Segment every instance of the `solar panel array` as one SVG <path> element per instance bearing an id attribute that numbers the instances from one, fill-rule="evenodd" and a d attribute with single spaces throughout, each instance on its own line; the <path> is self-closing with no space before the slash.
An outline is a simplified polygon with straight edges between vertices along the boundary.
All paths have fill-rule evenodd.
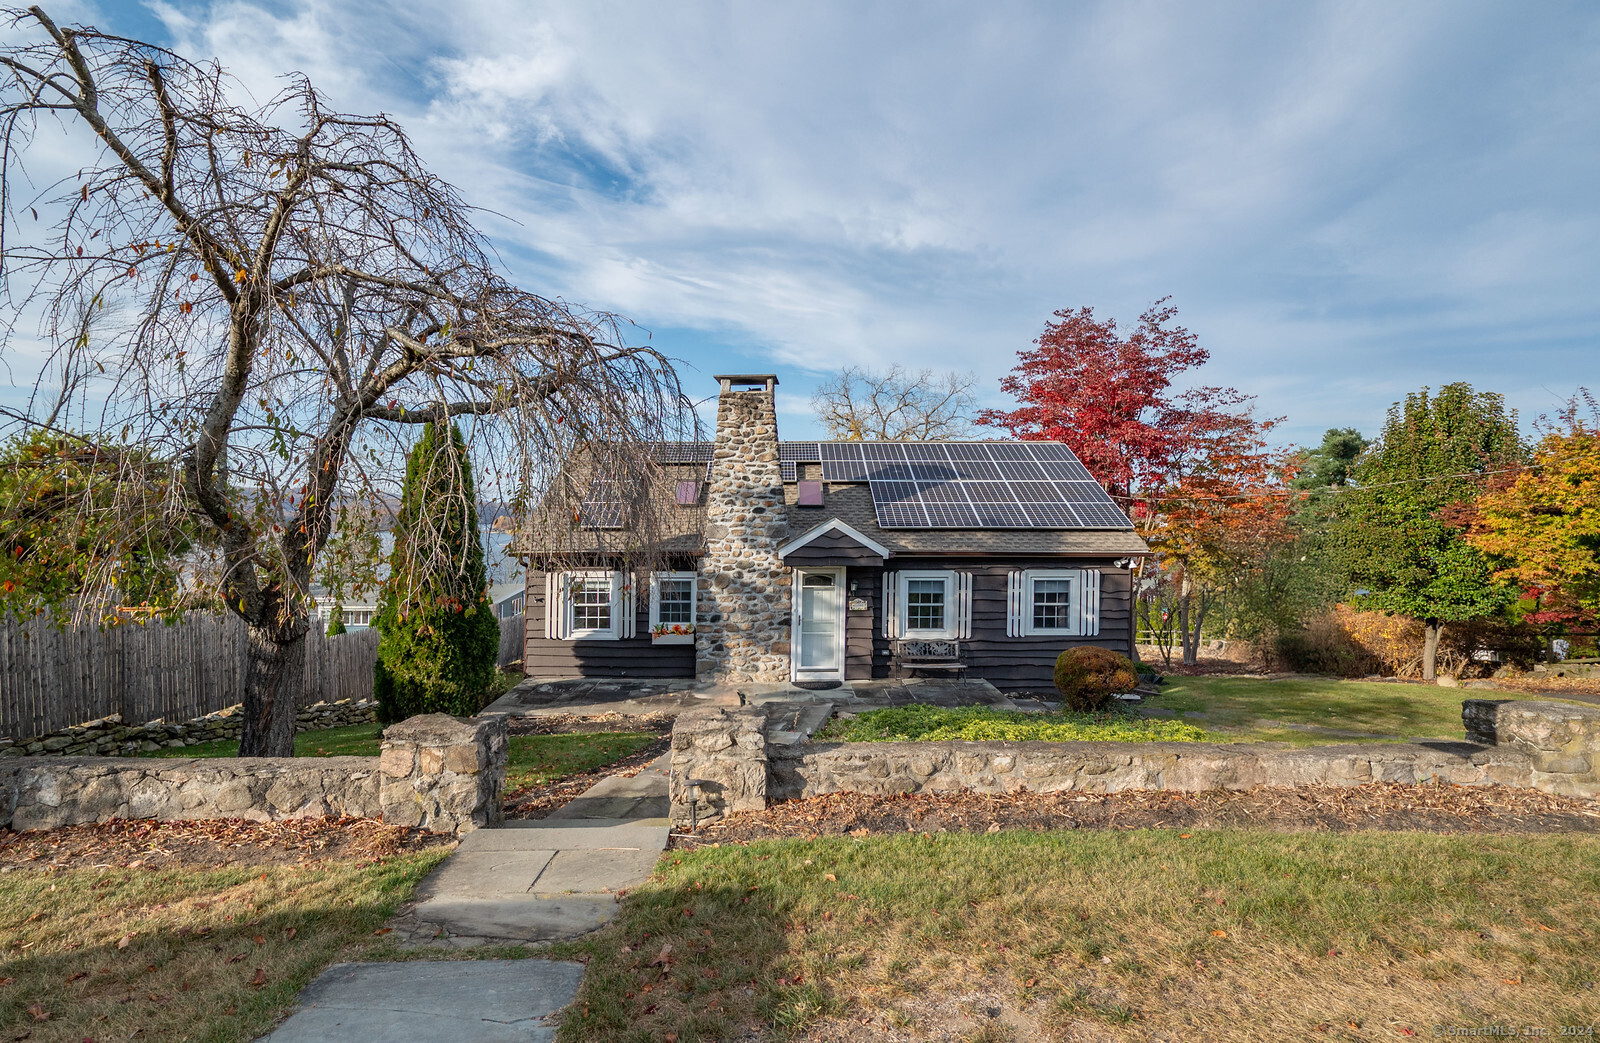
<path id="1" fill-rule="evenodd" d="M 578 520 L 582 527 L 592 529 L 618 529 L 623 528 L 627 513 L 627 505 L 622 484 L 612 479 L 596 477 L 592 482 L 586 494 L 579 504 Z"/>
<path id="2" fill-rule="evenodd" d="M 824 482 L 869 484 L 879 525 L 888 528 L 1132 528 L 1128 519 L 1066 445 L 1054 442 L 780 442 L 779 455 L 783 482 L 796 482 L 798 463 L 820 463 Z M 657 457 L 664 463 L 706 463 L 708 479 L 713 446 L 710 442 L 660 443 Z M 609 519 L 610 510 L 598 510 Z"/>
<path id="3" fill-rule="evenodd" d="M 824 481 L 869 483 L 879 525 L 888 528 L 1132 528 L 1130 521 L 1065 445 L 1050 442 L 974 443 L 821 443 L 819 449 Z"/>

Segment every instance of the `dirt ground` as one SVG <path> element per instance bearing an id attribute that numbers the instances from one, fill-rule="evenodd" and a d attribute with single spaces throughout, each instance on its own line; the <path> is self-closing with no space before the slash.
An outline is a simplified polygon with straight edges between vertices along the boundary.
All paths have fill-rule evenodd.
<path id="1" fill-rule="evenodd" d="M 25 832 L 0 831 L 0 872 L 30 869 L 101 868 L 137 869 L 210 868 L 242 865 L 312 865 L 332 861 L 370 861 L 456 842 L 454 835 L 437 834 L 360 818 L 321 818 L 259 824 L 239 819 L 176 822 L 118 821 Z"/>
<path id="2" fill-rule="evenodd" d="M 743 843 L 759 839 L 946 831 L 991 832 L 1007 829 L 1259 828 L 1285 832 L 1311 830 L 1347 831 L 1370 830 L 1500 834 L 1558 832 L 1600 832 L 1600 801 L 1568 799 L 1528 790 L 1447 786 L 1412 786 L 1384 783 L 1355 787 L 1258 788 L 1240 792 L 1216 791 L 1189 794 L 1160 791 L 1139 791 L 1114 794 L 1047 794 L 915 796 L 887 797 L 845 793 L 778 802 L 766 809 L 701 827 L 699 840 L 675 839 L 674 846 L 692 848 L 717 843 Z"/>

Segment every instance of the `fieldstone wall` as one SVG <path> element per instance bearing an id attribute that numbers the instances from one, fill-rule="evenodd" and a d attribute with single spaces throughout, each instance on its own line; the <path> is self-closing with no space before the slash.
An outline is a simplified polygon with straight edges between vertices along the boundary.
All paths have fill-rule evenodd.
<path id="1" fill-rule="evenodd" d="M 699 680 L 728 683 L 789 680 L 791 576 L 776 552 L 787 533 L 773 387 L 775 377 L 768 385 L 754 390 L 733 390 L 726 379 L 720 396 L 707 502 L 706 551 L 701 561 L 696 634 L 696 673 Z"/>
<path id="2" fill-rule="evenodd" d="M 773 798 L 806 797 L 838 792 L 890 795 L 966 792 L 991 794 L 1163 790 L 1187 792 L 1309 785 L 1353 786 L 1376 782 L 1532 786 L 1529 758 L 1519 751 L 1459 744 L 1378 744 L 1287 749 L 1258 744 L 1039 742 L 908 742 L 824 744 L 772 758 L 768 792 Z"/>
<path id="3" fill-rule="evenodd" d="M 430 714 L 388 728 L 380 757 L 282 758 L 125 758 L 83 757 L 13 758 L 0 763 L 0 828 L 27 830 L 121 819 L 187 820 L 229 818 L 269 821 L 330 815 L 381 818 L 385 821 L 440 832 L 463 832 L 502 821 L 500 798 L 507 766 L 506 723 L 502 717 L 463 720 Z"/>
<path id="4" fill-rule="evenodd" d="M 19 831 L 122 819 L 188 820 L 230 818 L 266 821 L 334 815 L 378 817 L 380 813 L 377 761 L 372 757 L 148 759 L 51 757 L 10 761 L 0 767 L 0 825 Z"/>
<path id="5" fill-rule="evenodd" d="M 1600 708 L 1541 701 L 1503 700 L 1466 700 L 1463 705 L 1463 718 L 1470 741 L 1516 750 L 1528 756 L 1534 787 L 1558 795 L 1600 798 Z"/>
<path id="6" fill-rule="evenodd" d="M 385 730 L 379 761 L 381 777 L 379 797 L 384 821 L 438 831 L 463 833 L 476 828 L 500 825 L 503 820 L 502 794 L 508 759 L 508 731 L 506 719 L 499 715 L 466 719 L 431 713 L 411 718 Z"/>
<path id="7" fill-rule="evenodd" d="M 20 741 L 0 737 L 0 757 L 33 756 L 126 756 L 168 748 L 181 748 L 209 741 L 238 738 L 242 730 L 242 703 L 181 723 L 170 724 L 159 720 L 140 725 L 126 725 L 119 714 Z M 336 702 L 319 702 L 299 709 L 297 719 L 297 732 L 375 722 L 375 703 L 370 700 L 341 700 Z"/>
<path id="8" fill-rule="evenodd" d="M 765 711 L 757 706 L 732 709 L 713 708 L 689 711 L 679 715 L 673 728 L 669 793 L 672 824 L 685 826 L 692 821 L 687 789 L 690 780 L 699 780 L 699 799 L 695 814 L 699 821 L 711 821 L 737 811 L 760 810 L 766 806 L 769 782 Z"/>
<path id="9" fill-rule="evenodd" d="M 1059 742 L 936 742 L 787 744 L 767 742 L 765 708 L 694 710 L 680 715 L 674 728 L 670 795 L 674 824 L 689 821 L 685 782 L 690 778 L 707 779 L 700 817 L 710 819 L 735 811 L 762 808 L 767 798 L 788 799 L 842 792 L 888 795 L 928 793 L 1110 792 L 1159 789 L 1188 792 L 1311 785 L 1354 786 L 1376 782 L 1529 788 L 1564 796 L 1600 799 L 1600 709 L 1535 701 L 1467 700 L 1462 706 L 1469 742 L 1374 743 L 1295 748 L 1264 744 Z"/>

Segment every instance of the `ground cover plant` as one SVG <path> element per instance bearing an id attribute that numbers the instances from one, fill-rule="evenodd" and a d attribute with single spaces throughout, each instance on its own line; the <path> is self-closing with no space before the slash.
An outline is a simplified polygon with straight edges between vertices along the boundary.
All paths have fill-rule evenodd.
<path id="1" fill-rule="evenodd" d="M 110 1039 L 246 1041 L 268 1030 L 309 980 L 335 960 L 370 957 L 392 947 L 383 937 L 384 923 L 449 849 L 438 847 L 377 859 L 324 860 L 310 865 L 253 862 L 247 850 L 234 848 L 232 865 L 164 868 L 103 866 L 11 871 L 0 874 L 0 1024 L 5 1038 L 47 1043 Z"/>
<path id="2" fill-rule="evenodd" d="M 1327 678 L 1263 678 L 1169 675 L 1158 693 L 1140 705 L 1140 712 L 1172 715 L 1170 719 L 1197 724 L 1220 741 L 1274 741 L 1303 746 L 1342 742 L 1439 740 L 1462 741 L 1466 738 L 1460 710 L 1464 698 L 1519 697 L 1421 684 L 1352 681 Z"/>
<path id="3" fill-rule="evenodd" d="M 1118 709 L 1084 712 L 1043 713 L 1001 710 L 981 706 L 954 708 L 913 705 L 867 711 L 831 722 L 818 736 L 819 741 L 871 742 L 875 741 L 998 740 L 1021 741 L 1203 741 L 1208 737 L 1201 728 L 1182 721 L 1144 718 Z"/>
<path id="4" fill-rule="evenodd" d="M 565 1043 L 746 1038 L 885 1039 L 1384 1039 L 1434 1035 L 1433 1026 L 1593 1025 L 1600 1006 L 1600 957 L 1590 944 L 1600 929 L 1600 837 L 1593 835 L 1442 836 L 1419 833 L 1279 833 L 1250 830 L 1079 830 L 770 841 L 670 852 L 658 877 L 634 891 L 612 926 L 562 951 L 591 961 L 582 991 L 560 1027 Z"/>

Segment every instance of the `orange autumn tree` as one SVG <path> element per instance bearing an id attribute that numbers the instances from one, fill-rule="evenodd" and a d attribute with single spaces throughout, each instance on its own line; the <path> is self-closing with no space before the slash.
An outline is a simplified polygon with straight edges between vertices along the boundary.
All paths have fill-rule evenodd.
<path id="1" fill-rule="evenodd" d="M 1286 484 L 1293 478 L 1293 464 L 1285 453 L 1268 448 L 1267 436 L 1282 418 L 1255 418 L 1249 397 L 1230 392 L 1226 404 L 1199 417 L 1163 488 L 1152 489 L 1132 505 L 1131 515 L 1157 555 L 1158 577 L 1176 614 L 1175 628 L 1185 665 L 1196 664 L 1204 624 L 1223 597 L 1258 579 L 1274 551 L 1296 539 L 1289 522 L 1293 499 Z"/>
<path id="2" fill-rule="evenodd" d="M 1516 583 L 1528 608 L 1522 618 L 1550 635 L 1600 622 L 1600 405 L 1587 390 L 1581 390 L 1558 416 L 1558 423 L 1537 445 L 1531 466 L 1477 499 L 1467 532 L 1467 539 L 1497 565 L 1496 576 Z M 1593 419 L 1587 423 L 1579 413 L 1585 404 Z"/>

